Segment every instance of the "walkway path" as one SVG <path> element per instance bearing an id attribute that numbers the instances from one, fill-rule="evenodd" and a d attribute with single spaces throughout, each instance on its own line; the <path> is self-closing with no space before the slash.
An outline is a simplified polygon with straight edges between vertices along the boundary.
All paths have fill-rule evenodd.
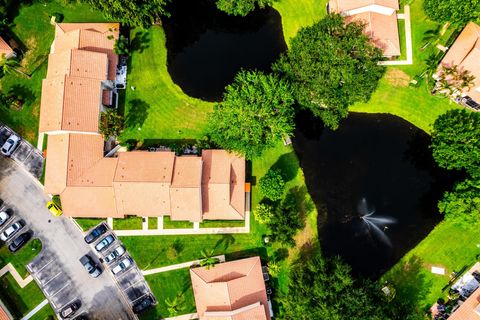
<path id="1" fill-rule="evenodd" d="M 405 4 L 403 14 L 398 14 L 396 18 L 405 20 L 406 47 L 407 53 L 407 60 L 384 61 L 378 63 L 381 65 L 409 65 L 413 64 L 413 53 L 412 36 L 411 25 L 410 6 Z"/>
<path id="2" fill-rule="evenodd" d="M 29 284 L 33 279 L 34 278 L 30 275 L 23 279 L 11 263 L 9 263 L 1 269 L 0 270 L 0 278 L 8 272 L 10 272 L 15 280 L 21 288 L 23 288 Z"/>
<path id="3" fill-rule="evenodd" d="M 44 307 L 48 304 L 48 300 L 46 299 L 45 299 L 25 316 L 20 320 L 27 320 L 29 319 Z"/>
<path id="4" fill-rule="evenodd" d="M 165 318 L 163 319 L 166 320 L 190 320 L 197 319 L 199 318 L 197 313 L 193 313 L 189 314 L 186 314 L 173 317 Z"/>
<path id="5" fill-rule="evenodd" d="M 187 268 L 195 265 L 199 265 L 202 260 L 202 259 L 199 260 L 191 261 L 183 263 L 157 268 L 148 270 L 143 270 L 141 271 L 144 276 L 150 275 L 153 274 L 165 272 L 174 270 L 179 269 Z M 220 255 L 218 256 L 211 257 L 219 260 L 219 262 L 225 262 L 225 255 Z"/>

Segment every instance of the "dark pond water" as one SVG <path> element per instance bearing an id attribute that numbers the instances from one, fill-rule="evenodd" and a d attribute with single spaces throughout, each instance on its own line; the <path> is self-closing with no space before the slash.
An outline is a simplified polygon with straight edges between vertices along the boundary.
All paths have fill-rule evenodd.
<path id="1" fill-rule="evenodd" d="M 241 69 L 269 70 L 271 65 L 286 48 L 281 25 L 281 18 L 276 10 L 269 8 L 256 10 L 245 17 L 237 17 L 229 16 L 216 8 L 214 1 L 206 0 L 174 0 L 167 10 L 172 14 L 170 18 L 161 19 L 166 33 L 168 56 L 168 69 L 173 81 L 181 87 L 186 94 L 206 100 L 215 101 L 221 100 L 225 86 L 231 83 L 237 72 Z"/>
<path id="2" fill-rule="evenodd" d="M 441 219 L 437 209 L 437 203 L 444 191 L 450 189 L 455 177 L 435 165 L 429 149 L 430 138 L 426 133 L 400 118 L 388 115 L 350 114 L 349 118 L 343 121 L 337 131 L 323 129 L 321 122 L 317 120 L 308 112 L 301 112 L 297 117 L 297 126 L 294 148 L 299 156 L 309 190 L 319 210 L 319 233 L 324 252 L 327 256 L 340 255 L 352 266 L 354 273 L 369 277 L 376 278 L 388 269 L 430 232 Z"/>

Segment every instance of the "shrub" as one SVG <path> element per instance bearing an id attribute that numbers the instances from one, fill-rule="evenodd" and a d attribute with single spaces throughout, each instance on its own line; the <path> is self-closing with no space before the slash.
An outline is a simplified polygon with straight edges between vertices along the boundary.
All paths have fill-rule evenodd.
<path id="1" fill-rule="evenodd" d="M 259 184 L 260 190 L 263 196 L 273 201 L 279 200 L 283 197 L 285 186 L 285 182 L 283 178 L 280 170 L 276 169 L 271 169 L 260 179 Z"/>
<path id="2" fill-rule="evenodd" d="M 115 110 L 111 109 L 107 109 L 107 111 L 101 113 L 99 130 L 103 135 L 107 141 L 111 136 L 117 136 L 123 129 L 123 117 L 116 112 Z"/>
<path id="3" fill-rule="evenodd" d="M 257 221 L 262 224 L 268 224 L 271 220 L 273 216 L 273 210 L 272 206 L 264 203 L 259 203 L 253 213 L 256 221 Z"/>
<path id="4" fill-rule="evenodd" d="M 58 12 L 54 12 L 53 14 L 52 12 L 52 17 L 56 18 L 55 19 L 56 24 L 57 23 L 61 23 L 63 21 L 64 17 L 64 15 L 63 14 Z"/>
<path id="5" fill-rule="evenodd" d="M 277 241 L 285 245 L 294 246 L 295 244 L 294 236 L 296 235 L 297 231 L 304 228 L 305 224 L 304 220 L 300 212 L 295 192 L 289 192 L 281 204 L 276 208 L 274 216 L 269 223 L 269 227 L 271 230 L 271 238 L 273 241 Z"/>

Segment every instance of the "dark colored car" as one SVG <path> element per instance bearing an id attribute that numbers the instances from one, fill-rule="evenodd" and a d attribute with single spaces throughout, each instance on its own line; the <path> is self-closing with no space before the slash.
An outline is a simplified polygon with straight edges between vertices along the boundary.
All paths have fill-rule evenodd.
<path id="1" fill-rule="evenodd" d="M 148 296 L 144 298 L 134 305 L 133 308 L 134 313 L 138 314 L 143 312 L 151 306 L 152 306 L 154 301 L 152 297 L 149 294 Z"/>
<path id="2" fill-rule="evenodd" d="M 115 239 L 113 235 L 109 234 L 96 244 L 95 249 L 98 251 L 96 252 L 100 252 L 104 250 L 110 246 L 114 241 Z"/>
<path id="3" fill-rule="evenodd" d="M 85 242 L 89 244 L 93 242 L 97 239 L 107 231 L 107 228 L 103 223 L 95 228 L 88 234 L 84 237 Z"/>
<path id="4" fill-rule="evenodd" d="M 21 248 L 30 240 L 32 236 L 31 232 L 25 232 L 16 237 L 11 243 L 8 247 L 9 251 L 13 253 L 17 251 Z"/>
<path id="5" fill-rule="evenodd" d="M 102 271 L 89 255 L 83 255 L 79 260 L 84 267 L 87 271 L 93 278 L 97 278 L 102 272 Z"/>
<path id="6" fill-rule="evenodd" d="M 80 301 L 76 301 L 68 305 L 61 310 L 60 315 L 62 319 L 67 319 L 72 317 L 80 307 L 81 305 Z"/>

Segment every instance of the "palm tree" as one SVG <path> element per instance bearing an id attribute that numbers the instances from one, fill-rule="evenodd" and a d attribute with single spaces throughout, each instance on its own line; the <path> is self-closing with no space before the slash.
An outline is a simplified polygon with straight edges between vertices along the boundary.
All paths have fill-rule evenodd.
<path id="1" fill-rule="evenodd" d="M 202 249 L 201 252 L 203 258 L 200 262 L 200 266 L 205 266 L 207 270 L 215 266 L 215 264 L 219 262 L 219 259 L 213 257 L 214 251 L 212 250 L 207 251 L 204 249 Z"/>
<path id="2" fill-rule="evenodd" d="M 178 312 L 179 312 L 185 309 L 185 300 L 184 296 L 180 293 L 179 293 L 172 299 L 169 298 L 165 299 L 165 304 L 167 305 L 167 309 L 169 312 L 170 316 L 174 316 L 178 314 Z"/>
<path id="3" fill-rule="evenodd" d="M 29 78 L 31 77 L 19 69 L 20 65 L 18 60 L 15 58 L 6 59 L 5 56 L 4 54 L 0 59 L 0 67 L 2 71 L 2 76 L 7 75 L 9 75 L 15 73 L 19 73 Z"/>
<path id="4" fill-rule="evenodd" d="M 426 65 L 425 74 L 426 74 L 425 78 L 427 87 L 428 90 L 429 80 L 429 79 L 437 69 L 438 65 L 437 59 L 435 55 L 436 54 L 430 54 L 424 61 Z"/>

